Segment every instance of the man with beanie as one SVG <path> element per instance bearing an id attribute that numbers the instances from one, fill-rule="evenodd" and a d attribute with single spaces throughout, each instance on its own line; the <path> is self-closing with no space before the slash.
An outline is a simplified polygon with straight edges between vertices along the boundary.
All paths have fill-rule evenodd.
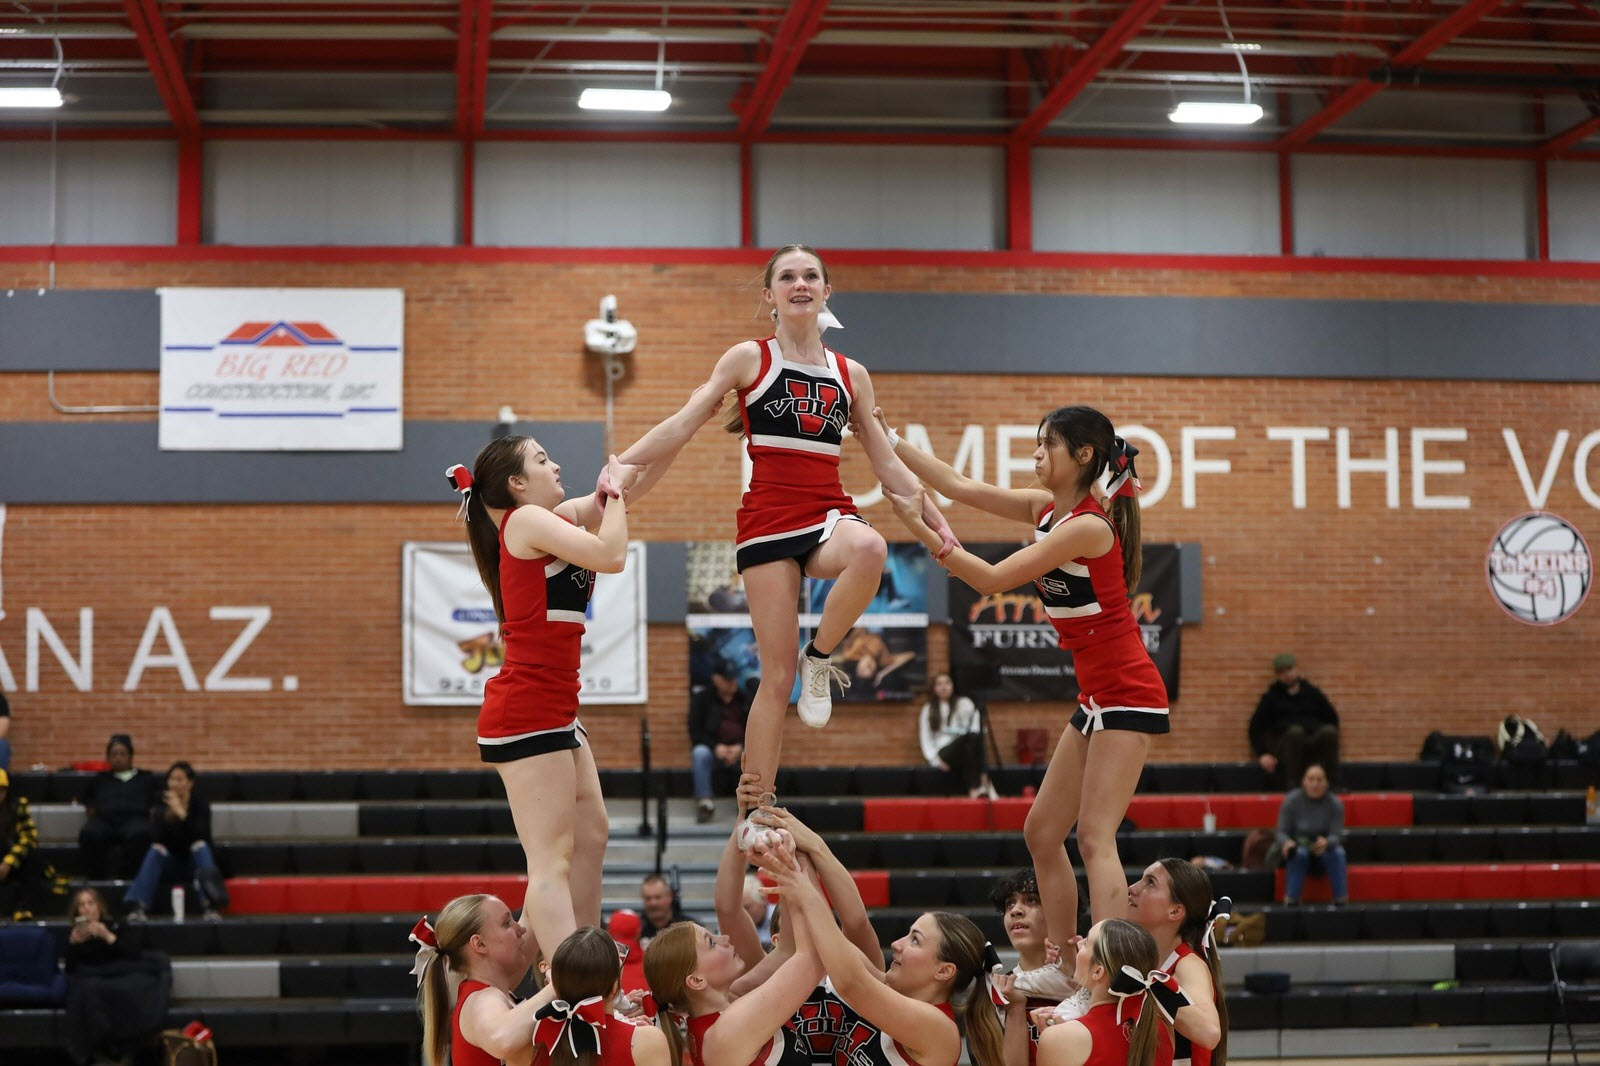
<path id="1" fill-rule="evenodd" d="M 1337 782 L 1339 751 L 1339 719 L 1336 711 L 1322 691 L 1301 676 L 1294 654 L 1280 653 L 1271 660 L 1276 679 L 1261 697 L 1249 725 L 1249 739 L 1260 766 L 1272 781 L 1282 787 L 1291 787 L 1299 782 L 1305 767 L 1314 762 L 1325 767 L 1330 782 Z"/>
<path id="2" fill-rule="evenodd" d="M 133 768 L 133 744 L 128 733 L 111 735 L 106 748 L 106 758 L 110 768 L 92 777 L 79 799 L 88 816 L 79 834 L 79 846 L 84 875 L 90 879 L 131 878 L 136 872 L 151 842 L 150 823 L 152 809 L 159 803 L 162 789 L 161 779 L 151 771 Z"/>

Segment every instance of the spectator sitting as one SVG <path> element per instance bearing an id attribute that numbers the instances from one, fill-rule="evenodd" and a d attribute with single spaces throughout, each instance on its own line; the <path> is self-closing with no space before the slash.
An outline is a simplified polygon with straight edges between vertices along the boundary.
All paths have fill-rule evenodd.
<path id="1" fill-rule="evenodd" d="M 62 956 L 69 984 L 63 1032 L 69 1056 L 80 1066 L 89 1063 L 97 1053 L 116 1059 L 135 1046 L 151 1042 L 164 1021 L 171 989 L 171 969 L 166 956 L 157 952 L 141 953 L 142 943 L 137 930 L 120 926 L 111 916 L 98 890 L 84 887 L 73 896 L 68 916 L 72 926 Z"/>
<path id="2" fill-rule="evenodd" d="M 0 921 L 8 916 L 15 921 L 30 920 L 42 906 L 42 900 L 53 891 L 59 894 L 64 891 L 65 882 L 57 877 L 54 869 L 43 862 L 37 849 L 38 831 L 26 797 L 17 794 L 11 789 L 8 770 L 0 769 Z"/>
<path id="3" fill-rule="evenodd" d="M 1274 782 L 1284 787 L 1292 787 L 1309 763 L 1315 762 L 1325 766 L 1330 782 L 1337 780 L 1339 753 L 1339 720 L 1337 712 L 1322 691 L 1300 675 L 1294 654 L 1282 653 L 1272 659 L 1276 679 L 1261 697 L 1249 725 L 1249 738 L 1258 763 Z"/>
<path id="4" fill-rule="evenodd" d="M 642 948 L 648 948 L 650 942 L 657 934 L 674 923 L 692 920 L 680 907 L 677 895 L 666 877 L 660 874 L 650 874 L 641 881 L 641 925 L 639 940 Z"/>
<path id="5" fill-rule="evenodd" d="M 947 672 L 934 676 L 929 698 L 921 708 L 919 724 L 921 749 L 927 762 L 951 775 L 952 783 L 965 788 L 970 799 L 985 795 L 994 798 L 995 792 L 987 777 L 983 741 L 981 717 L 971 699 L 955 695 L 952 679 Z"/>
<path id="6" fill-rule="evenodd" d="M 79 834 L 79 847 L 85 874 L 89 879 L 133 877 L 150 842 L 150 812 L 159 801 L 161 782 L 151 771 L 133 768 L 133 744 L 128 734 L 111 735 L 106 748 L 106 756 L 111 768 L 94 775 L 79 800 L 89 815 Z"/>
<path id="7" fill-rule="evenodd" d="M 692 769 L 695 794 L 698 801 L 697 822 L 708 822 L 715 814 L 714 794 L 732 795 L 737 785 L 744 749 L 745 732 L 749 709 L 744 693 L 740 690 L 736 668 L 725 660 L 719 660 L 713 670 L 710 683 L 696 691 L 691 698 L 688 726 L 691 741 Z"/>
<path id="8" fill-rule="evenodd" d="M 194 793 L 195 772 L 190 764 L 181 760 L 170 767 L 160 805 L 150 811 L 150 830 L 154 841 L 146 851 L 140 870 L 124 896 L 129 921 L 144 921 L 162 884 L 170 880 L 187 885 L 206 920 L 221 920 L 217 909 L 228 902 L 225 885 L 213 856 L 211 841 L 211 815 L 208 801 Z"/>
<path id="9" fill-rule="evenodd" d="M 11 758 L 11 746 L 8 736 L 10 725 L 10 708 L 3 690 L 0 690 L 0 770 L 9 771 Z"/>
<path id="10" fill-rule="evenodd" d="M 1299 903 L 1308 873 L 1325 872 L 1329 879 L 1333 901 L 1337 904 L 1347 903 L 1349 894 L 1346 855 L 1341 843 L 1345 810 L 1340 798 L 1330 792 L 1328 778 L 1321 764 L 1314 763 L 1306 767 L 1300 786 L 1287 794 L 1280 808 L 1276 840 L 1286 867 L 1285 904 Z"/>

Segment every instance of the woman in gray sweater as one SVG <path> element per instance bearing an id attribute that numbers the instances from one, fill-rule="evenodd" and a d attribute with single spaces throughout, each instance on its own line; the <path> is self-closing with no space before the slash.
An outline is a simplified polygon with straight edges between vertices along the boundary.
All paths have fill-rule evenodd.
<path id="1" fill-rule="evenodd" d="M 1326 872 L 1334 902 L 1341 905 L 1349 900 L 1346 854 L 1340 842 L 1344 826 L 1344 808 L 1340 798 L 1330 792 L 1328 775 L 1320 764 L 1312 763 L 1305 768 L 1300 787 L 1287 794 L 1280 808 L 1276 840 L 1286 868 L 1285 904 L 1298 904 L 1308 872 Z"/>

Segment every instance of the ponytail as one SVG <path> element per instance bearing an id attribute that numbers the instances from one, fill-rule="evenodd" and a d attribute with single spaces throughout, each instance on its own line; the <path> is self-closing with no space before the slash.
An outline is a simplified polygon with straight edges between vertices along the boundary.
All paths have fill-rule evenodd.
<path id="1" fill-rule="evenodd" d="M 985 985 L 984 974 L 980 971 L 973 980 L 962 1005 L 961 1012 L 970 1059 L 975 1066 L 1004 1066 L 1004 1034 L 995 1005 L 991 1002 Z"/>
<path id="2" fill-rule="evenodd" d="M 673 1013 L 663 1007 L 658 1013 L 654 1023 L 665 1034 L 669 1050 L 670 1066 L 683 1066 L 685 1055 L 685 1039 Z"/>
<path id="3" fill-rule="evenodd" d="M 1141 1008 L 1129 1038 L 1126 1066 L 1152 1066 L 1155 1060 L 1161 1025 L 1160 1012 L 1151 1001 L 1151 996 L 1147 991 L 1141 1002 Z"/>
<path id="4" fill-rule="evenodd" d="M 1116 527 L 1122 550 L 1126 590 L 1131 594 L 1137 589 L 1142 572 L 1142 517 L 1140 504 L 1136 496 L 1119 495 L 1110 500 L 1110 516 Z"/>
<path id="5" fill-rule="evenodd" d="M 465 472 L 458 467 L 452 467 L 448 475 L 463 494 L 468 541 L 482 582 L 491 597 L 498 620 L 504 624 L 505 616 L 500 583 L 500 532 L 491 520 L 487 509 L 512 510 L 517 504 L 508 487 L 508 478 L 522 475 L 525 449 L 532 439 L 518 434 L 490 440 L 480 451 L 474 462 L 470 477 L 456 476 Z"/>
<path id="6" fill-rule="evenodd" d="M 505 618 L 499 575 L 500 563 L 500 540 L 499 531 L 491 520 L 479 494 L 471 493 L 466 500 L 466 527 L 469 544 L 482 583 L 491 596 L 497 619 L 503 623 Z"/>
<path id="7" fill-rule="evenodd" d="M 448 1001 L 448 977 L 444 957 L 436 952 L 425 962 L 421 975 L 421 1011 L 423 1027 L 423 1066 L 445 1066 L 447 1053 L 452 1033 L 450 1017 L 451 1006 Z"/>
<path id="8" fill-rule="evenodd" d="M 724 410 L 722 421 L 722 427 L 727 433 L 743 437 L 746 433 L 741 397 L 737 391 L 731 391 L 723 398 Z"/>

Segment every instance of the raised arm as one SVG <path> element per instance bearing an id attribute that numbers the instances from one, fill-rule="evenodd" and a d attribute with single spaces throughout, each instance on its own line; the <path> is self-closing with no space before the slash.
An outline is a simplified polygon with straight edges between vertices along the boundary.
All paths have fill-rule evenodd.
<path id="1" fill-rule="evenodd" d="M 884 953 L 858 888 L 850 872 L 831 851 L 821 837 L 793 814 L 782 808 L 765 808 L 761 817 L 770 824 L 789 831 L 798 849 L 812 864 L 818 876 L 821 888 L 831 903 L 841 931 L 876 971 L 882 972 Z"/>
<path id="2" fill-rule="evenodd" d="M 755 341 L 745 341 L 732 347 L 720 357 L 706 382 L 697 388 L 680 410 L 655 426 L 620 455 L 622 463 L 646 467 L 671 461 L 682 447 L 716 411 L 724 395 L 731 390 L 744 388 L 754 383 L 760 360 L 760 347 Z M 644 485 L 647 490 L 653 479 Z"/>
<path id="3" fill-rule="evenodd" d="M 1110 550 L 1115 543 L 1110 526 L 1096 515 L 1084 514 L 1061 523 L 1044 538 L 1026 546 L 997 563 L 991 563 L 959 547 L 941 560 L 949 572 L 982 594 L 1003 592 L 1035 579 L 1078 558 L 1095 558 Z M 930 551 L 937 552 L 942 542 L 938 534 L 927 526 L 921 516 L 924 503 L 923 493 L 919 491 L 913 498 L 906 498 L 886 493 L 897 516 Z"/>
<path id="4" fill-rule="evenodd" d="M 555 512 L 536 506 L 519 507 L 505 524 L 506 546 L 515 557 L 529 559 L 548 554 L 568 563 L 597 572 L 617 573 L 622 570 L 626 555 L 628 536 L 626 508 L 621 501 L 613 501 L 613 505 L 605 508 L 596 533 L 565 520 Z"/>
<path id="5" fill-rule="evenodd" d="M 714 888 L 714 907 L 720 932 L 728 937 L 737 955 L 743 960 L 747 972 L 756 968 L 767 957 L 761 946 L 757 928 L 742 904 L 743 890 L 748 860 L 737 844 L 738 826 L 730 837 L 719 862 Z"/>
<path id="6" fill-rule="evenodd" d="M 1000 517 L 1034 525 L 1045 507 L 1051 502 L 1051 495 L 1046 490 L 1035 488 L 1007 489 L 968 477 L 930 453 L 914 446 L 893 430 L 880 407 L 873 407 L 871 420 L 882 430 L 894 453 L 923 483 L 950 499 Z"/>
<path id="7" fill-rule="evenodd" d="M 771 874 L 781 889 L 788 919 L 786 929 L 803 921 L 819 957 L 839 996 L 867 1021 L 903 1046 L 910 1060 L 930 1066 L 954 1066 L 961 1052 L 961 1038 L 955 1023 L 932 1004 L 905 996 L 885 985 L 882 974 L 874 970 L 834 924 L 830 910 L 815 885 L 778 856 L 752 849 L 752 856 Z"/>
<path id="8" fill-rule="evenodd" d="M 920 485 L 916 477 L 897 456 L 895 448 L 891 446 L 883 428 L 876 419 L 869 416 L 856 418 L 854 428 L 875 475 L 888 493 L 906 495 L 916 492 Z M 851 408 L 869 413 L 876 405 L 873 384 L 867 370 L 854 360 L 848 360 L 853 395 Z M 933 550 L 941 559 L 959 543 L 944 517 L 929 498 L 923 510 L 924 522 L 940 537 L 941 547 Z"/>

